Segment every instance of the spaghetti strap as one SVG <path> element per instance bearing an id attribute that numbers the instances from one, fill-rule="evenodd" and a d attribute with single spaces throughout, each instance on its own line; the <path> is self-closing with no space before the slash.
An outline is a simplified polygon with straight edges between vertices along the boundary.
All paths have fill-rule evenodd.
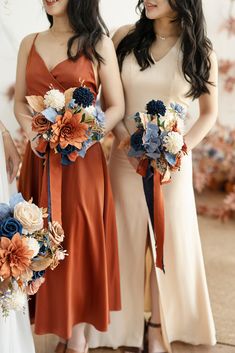
<path id="1" fill-rule="evenodd" d="M 28 60 L 28 65 L 29 63 L 29 62 L 31 58 L 32 54 L 35 44 L 35 42 L 39 34 L 40 33 L 36 33 L 33 40 L 29 53 Z"/>
<path id="2" fill-rule="evenodd" d="M 89 323 L 100 331 L 106 331 L 109 324 L 110 311 L 120 311 L 121 303 L 118 252 L 116 222 L 114 205 L 109 177 L 105 158 L 100 144 L 96 143 L 88 150 L 84 159 L 80 158 L 70 166 L 62 169 L 62 183 L 56 189 L 62 205 L 62 222 L 65 233 L 64 247 L 69 255 L 61 266 L 54 271 L 47 270 L 45 283 L 37 294 L 35 316 L 35 330 L 38 334 L 53 333 L 66 340 L 71 337 L 73 326 L 80 323 Z M 90 60 L 83 55 L 75 61 L 67 60 L 61 61 L 50 72 L 33 44 L 26 70 L 26 79 L 27 95 L 44 96 L 51 86 L 61 92 L 63 92 L 72 87 L 81 87 L 80 77 L 86 84 L 96 99 L 98 90 Z M 29 143 L 24 158 L 20 177 L 19 188 L 26 200 L 32 198 L 40 207 L 44 205 L 45 196 L 44 182 L 46 175 L 45 162 L 33 153 Z M 37 37 L 36 33 L 31 35 L 30 42 L 34 44 Z M 50 171 L 56 172 L 57 167 L 53 166 Z M 32 314 L 35 312 L 32 304 Z M 72 208 L 73 218 L 70 214 Z M 56 166 L 61 166 L 59 161 Z M 89 256 L 89 263 L 86 261 Z"/>
<path id="3" fill-rule="evenodd" d="M 37 33 L 36 34 L 33 41 L 32 46 L 36 45 L 35 44 L 35 42 L 39 34 L 39 32 Z"/>

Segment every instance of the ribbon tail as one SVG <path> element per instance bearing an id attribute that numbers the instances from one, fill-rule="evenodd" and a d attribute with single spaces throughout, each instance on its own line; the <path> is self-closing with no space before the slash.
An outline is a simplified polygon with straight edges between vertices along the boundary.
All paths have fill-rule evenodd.
<path id="1" fill-rule="evenodd" d="M 49 216 L 48 219 L 50 221 L 57 221 L 62 225 L 62 210 L 61 212 L 62 204 L 61 200 L 62 182 L 62 174 L 61 155 L 58 153 L 57 155 L 53 150 L 49 150 L 48 152 L 44 170 L 43 175 L 40 203 L 41 206 L 47 208 Z"/>
<path id="2" fill-rule="evenodd" d="M 154 193 L 153 191 L 154 197 L 154 232 L 156 235 L 156 243 L 157 261 L 156 266 L 161 269 L 162 269 L 165 274 L 164 261 L 164 239 L 165 231 L 164 210 L 164 205 L 163 194 L 161 186 L 161 177 L 160 173 L 156 170 L 154 172 Z"/>
<path id="3" fill-rule="evenodd" d="M 61 198 L 62 194 L 62 172 L 61 155 L 58 153 L 53 152 L 55 151 L 51 151 L 50 154 L 50 167 L 49 180 L 49 184 L 48 195 L 50 192 L 51 210 L 51 217 L 53 221 L 58 221 L 61 225 L 62 223 L 62 202 Z"/>
<path id="4" fill-rule="evenodd" d="M 151 222 L 154 232 L 156 248 L 156 266 L 165 272 L 164 265 L 163 253 L 164 247 L 164 211 L 163 196 L 161 188 L 161 175 L 155 169 L 153 174 L 150 166 L 146 175 L 143 179 L 143 184 L 145 196 L 149 212 Z"/>

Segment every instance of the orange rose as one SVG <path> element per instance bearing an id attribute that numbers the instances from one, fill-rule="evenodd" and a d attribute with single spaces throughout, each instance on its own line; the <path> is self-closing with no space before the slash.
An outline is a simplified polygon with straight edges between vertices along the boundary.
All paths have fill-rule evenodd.
<path id="1" fill-rule="evenodd" d="M 3 236 L 0 240 L 0 275 L 3 279 L 7 279 L 11 277 L 17 278 L 27 270 L 31 262 L 31 259 L 33 255 L 33 251 L 29 249 L 25 239 L 21 237 L 19 233 L 16 233 L 11 240 Z"/>
<path id="2" fill-rule="evenodd" d="M 69 145 L 72 145 L 80 149 L 82 148 L 82 143 L 88 139 L 87 134 L 89 127 L 86 123 L 81 123 L 82 117 L 82 113 L 74 114 L 68 109 L 63 116 L 57 116 L 56 123 L 52 125 L 52 129 L 53 133 L 50 144 L 51 148 L 55 148 L 60 143 L 61 148 L 65 148 Z"/>
<path id="3" fill-rule="evenodd" d="M 32 122 L 32 130 L 38 133 L 42 134 L 49 130 L 51 126 L 51 122 L 46 119 L 43 115 L 39 113 L 34 116 Z"/>

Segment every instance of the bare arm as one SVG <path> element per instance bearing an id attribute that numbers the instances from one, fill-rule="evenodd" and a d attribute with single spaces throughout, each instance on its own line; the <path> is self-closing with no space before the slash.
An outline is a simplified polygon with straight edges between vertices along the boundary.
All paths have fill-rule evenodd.
<path id="1" fill-rule="evenodd" d="M 98 48 L 99 52 L 104 59 L 105 62 L 100 64 L 98 73 L 102 88 L 102 96 L 104 103 L 105 108 L 106 124 L 106 133 L 110 132 L 115 126 L 123 117 L 124 113 L 124 97 L 122 85 L 119 70 L 118 64 L 114 47 L 112 42 L 110 38 L 104 36 L 104 37 Z"/>
<path id="2" fill-rule="evenodd" d="M 6 162 L 6 166 L 8 177 L 9 182 L 12 183 L 17 174 L 20 162 L 20 157 L 18 153 L 14 143 L 9 132 L 0 120 L 0 133 L 2 134 L 4 146 L 5 156 Z"/>
<path id="3" fill-rule="evenodd" d="M 126 138 L 130 136 L 130 135 L 122 119 L 114 128 L 113 131 L 113 133 L 115 136 L 119 141 L 119 142 L 126 139 Z M 116 50 L 121 41 L 128 33 L 132 28 L 132 25 L 127 25 L 118 29 L 114 34 L 113 38 L 112 39 Z"/>
<path id="4" fill-rule="evenodd" d="M 23 129 L 30 141 L 34 138 L 36 134 L 32 132 L 31 125 L 31 112 L 25 98 L 26 94 L 26 69 L 28 57 L 33 40 L 35 35 L 31 34 L 24 39 L 21 44 L 18 55 L 17 72 L 16 76 L 15 95 L 15 99 L 14 110 L 16 118 L 20 125 Z"/>
<path id="5" fill-rule="evenodd" d="M 208 84 L 208 88 L 210 93 L 202 95 L 199 99 L 200 111 L 200 115 L 197 121 L 186 135 L 185 140 L 189 150 L 191 150 L 199 144 L 212 128 L 216 121 L 218 113 L 218 66 L 216 57 L 214 53 L 212 53 L 210 58 L 211 62 L 211 71 L 209 81 L 215 85 L 213 86 Z"/>

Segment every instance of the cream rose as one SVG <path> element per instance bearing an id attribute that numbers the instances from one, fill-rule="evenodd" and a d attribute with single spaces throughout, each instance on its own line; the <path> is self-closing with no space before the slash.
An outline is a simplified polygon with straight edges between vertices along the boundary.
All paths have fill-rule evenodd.
<path id="1" fill-rule="evenodd" d="M 182 134 L 184 130 L 184 123 L 183 119 L 179 118 L 179 116 L 174 112 L 172 112 L 168 110 L 166 113 L 166 114 L 164 117 L 160 117 L 160 121 L 164 126 L 164 130 L 168 131 L 172 131 L 173 127 L 177 124 L 177 128 Z"/>
<path id="2" fill-rule="evenodd" d="M 40 248 L 40 246 L 37 240 L 31 237 L 27 237 L 26 240 L 26 242 L 30 250 L 34 251 L 33 252 L 32 258 L 38 255 Z"/>
<path id="3" fill-rule="evenodd" d="M 44 97 L 44 103 L 47 108 L 53 108 L 59 111 L 64 108 L 65 104 L 65 97 L 63 93 L 56 89 L 51 89 L 53 90 L 48 91 Z"/>
<path id="4" fill-rule="evenodd" d="M 64 238 L 64 231 L 61 225 L 56 221 L 49 223 L 49 235 L 51 240 L 57 245 L 58 245 L 63 242 Z"/>
<path id="5" fill-rule="evenodd" d="M 42 209 L 41 209 L 37 206 L 35 204 L 31 203 L 24 201 L 26 202 L 21 202 L 16 205 L 14 209 L 14 218 L 15 218 L 22 224 L 23 228 L 23 233 L 26 234 L 31 234 L 42 229 L 43 227 L 43 216 Z"/>
<path id="6" fill-rule="evenodd" d="M 167 136 L 164 137 L 164 146 L 165 148 L 169 153 L 176 154 L 181 150 L 184 144 L 183 136 L 177 132 L 171 131 L 173 132 L 169 132 Z"/>

